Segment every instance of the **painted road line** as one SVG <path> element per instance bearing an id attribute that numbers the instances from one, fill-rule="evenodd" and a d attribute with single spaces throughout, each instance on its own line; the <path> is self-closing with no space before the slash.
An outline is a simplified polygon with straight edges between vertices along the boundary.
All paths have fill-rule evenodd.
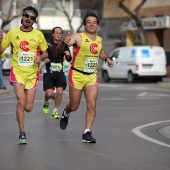
<path id="1" fill-rule="evenodd" d="M 142 130 L 143 128 L 151 126 L 162 123 L 166 123 L 170 122 L 170 120 L 165 120 L 167 121 L 160 121 L 147 124 L 139 126 L 133 129 L 132 128 L 132 132 L 141 138 L 142 138 L 149 141 L 157 144 L 162 146 L 169 147 L 170 147 L 170 145 L 157 140 L 146 135 L 141 132 L 141 128 Z"/>

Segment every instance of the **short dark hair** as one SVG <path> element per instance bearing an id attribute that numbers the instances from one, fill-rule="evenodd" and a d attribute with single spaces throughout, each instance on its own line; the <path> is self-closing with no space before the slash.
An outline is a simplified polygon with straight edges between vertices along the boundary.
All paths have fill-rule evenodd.
<path id="1" fill-rule="evenodd" d="M 63 35 L 63 29 L 61 27 L 57 26 L 52 29 L 52 35 L 57 27 L 58 28 L 61 29 Z"/>
<path id="2" fill-rule="evenodd" d="M 37 9 L 31 6 L 29 6 L 23 9 L 23 13 L 27 12 L 28 11 L 29 11 L 35 14 L 36 16 L 37 17 L 38 17 L 38 13 Z"/>
<path id="3" fill-rule="evenodd" d="M 84 17 L 83 20 L 83 24 L 86 25 L 86 21 L 87 17 L 91 16 L 96 18 L 97 20 L 97 24 L 99 24 L 99 19 L 96 13 L 93 12 L 89 12 L 91 13 L 87 13 Z"/>

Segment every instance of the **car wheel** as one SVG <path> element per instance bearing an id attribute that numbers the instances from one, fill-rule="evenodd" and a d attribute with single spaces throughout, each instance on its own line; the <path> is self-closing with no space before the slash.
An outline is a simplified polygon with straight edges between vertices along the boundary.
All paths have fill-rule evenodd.
<path id="1" fill-rule="evenodd" d="M 132 72 L 129 72 L 127 78 L 128 83 L 130 83 L 134 82 L 134 76 Z"/>
<path id="2" fill-rule="evenodd" d="M 107 71 L 104 71 L 102 75 L 104 83 L 105 82 L 109 82 L 110 80 L 109 76 Z"/>

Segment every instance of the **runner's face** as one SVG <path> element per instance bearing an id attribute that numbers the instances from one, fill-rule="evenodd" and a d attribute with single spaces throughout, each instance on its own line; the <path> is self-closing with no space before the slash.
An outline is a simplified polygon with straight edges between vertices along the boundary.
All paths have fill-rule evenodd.
<path id="1" fill-rule="evenodd" d="M 36 20 L 36 18 L 34 14 L 29 12 L 25 13 L 22 15 L 23 22 L 22 23 L 23 26 L 28 28 L 31 27 L 32 27 L 32 26 Z"/>
<path id="2" fill-rule="evenodd" d="M 96 33 L 96 32 L 98 28 L 97 20 L 96 17 L 90 16 L 88 17 L 87 17 L 86 21 L 86 25 L 84 26 L 86 31 L 91 34 Z"/>
<path id="3" fill-rule="evenodd" d="M 62 30 L 60 28 L 56 28 L 54 31 L 54 33 L 52 35 L 54 39 L 54 40 L 58 42 L 59 41 L 62 39 Z"/>

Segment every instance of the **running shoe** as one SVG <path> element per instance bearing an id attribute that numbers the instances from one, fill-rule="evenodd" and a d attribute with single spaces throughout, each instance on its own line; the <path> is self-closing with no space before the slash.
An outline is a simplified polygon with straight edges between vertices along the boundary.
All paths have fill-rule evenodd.
<path id="1" fill-rule="evenodd" d="M 43 110 L 44 114 L 48 114 L 49 112 L 49 103 L 44 102 L 43 106 Z"/>
<path id="2" fill-rule="evenodd" d="M 64 113 L 66 109 L 64 109 L 60 120 L 60 128 L 63 130 L 65 130 L 68 124 L 68 120 L 70 115 L 69 114 L 67 118 L 64 114 Z"/>
<path id="3" fill-rule="evenodd" d="M 26 134 L 25 133 L 21 133 L 19 137 L 18 145 L 19 144 L 27 144 L 26 138 Z"/>
<path id="4" fill-rule="evenodd" d="M 59 119 L 60 117 L 57 112 L 52 112 L 51 117 L 53 119 Z"/>
<path id="5" fill-rule="evenodd" d="M 92 132 L 91 131 L 87 131 L 86 133 L 82 135 L 82 142 L 87 143 L 96 143 L 96 139 L 92 137 Z"/>

